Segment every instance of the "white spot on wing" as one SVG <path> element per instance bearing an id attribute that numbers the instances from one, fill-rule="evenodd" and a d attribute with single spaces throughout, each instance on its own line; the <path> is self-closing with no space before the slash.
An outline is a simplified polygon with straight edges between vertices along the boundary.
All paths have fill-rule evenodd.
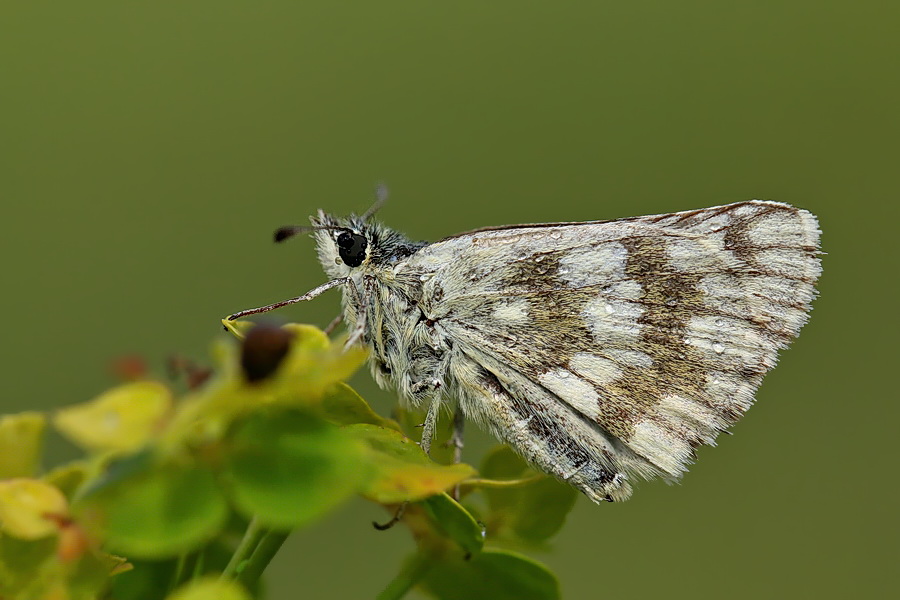
<path id="1" fill-rule="evenodd" d="M 568 404 L 581 413 L 588 416 L 597 414 L 599 399 L 593 385 L 575 376 L 565 369 L 560 368 L 540 374 L 539 380 L 542 385 L 561 398 Z"/>
<path id="2" fill-rule="evenodd" d="M 770 248 L 758 251 L 755 255 L 756 262 L 767 270 L 778 274 L 790 277 L 803 277 L 814 279 L 818 277 L 821 271 L 818 260 L 809 256 L 807 252 L 801 249 L 787 248 Z"/>
<path id="3" fill-rule="evenodd" d="M 494 308 L 492 315 L 493 319 L 501 323 L 510 324 L 520 324 L 527 323 L 529 319 L 528 311 L 529 307 L 528 301 L 521 299 L 511 301 L 498 303 Z"/>
<path id="4" fill-rule="evenodd" d="M 752 244 L 760 246 L 788 245 L 801 246 L 807 243 L 807 233 L 804 228 L 800 215 L 786 210 L 779 210 L 761 216 L 751 221 L 747 229 L 747 237 Z"/>
<path id="5" fill-rule="evenodd" d="M 632 437 L 627 442 L 628 446 L 668 474 L 676 476 L 683 472 L 690 457 L 690 448 L 689 444 L 649 419 L 636 424 Z"/>
<path id="6" fill-rule="evenodd" d="M 630 279 L 612 284 L 603 289 L 604 295 L 631 300 L 636 300 L 641 297 L 643 290 L 640 284 L 637 280 Z"/>
<path id="7" fill-rule="evenodd" d="M 645 353 L 637 350 L 617 349 L 604 349 L 603 352 L 611 359 L 622 365 L 626 365 L 636 367 L 647 368 L 653 366 L 653 361 L 651 357 Z"/>
<path id="8" fill-rule="evenodd" d="M 571 286 L 576 288 L 594 284 L 610 279 L 620 279 L 624 277 L 627 254 L 626 248 L 620 242 L 606 242 L 583 248 L 574 249 L 560 259 L 558 272 L 561 278 Z"/>
<path id="9" fill-rule="evenodd" d="M 708 232 L 719 230 L 731 224 L 732 219 L 730 213 L 724 212 L 705 220 L 693 229 Z"/>
<path id="10" fill-rule="evenodd" d="M 800 308 L 809 304 L 815 293 L 813 286 L 809 283 L 775 275 L 749 275 L 715 274 L 702 278 L 698 287 L 704 294 L 703 303 L 713 309 L 742 318 L 752 317 L 770 328 L 795 335 L 808 317 L 804 310 Z"/>
<path id="11" fill-rule="evenodd" d="M 723 353 L 725 345 L 753 352 L 762 353 L 773 351 L 777 348 L 772 340 L 762 335 L 760 329 L 751 325 L 746 320 L 714 316 L 695 316 L 690 319 L 687 327 L 688 337 L 697 337 L 712 341 L 712 349 L 717 353 Z"/>
<path id="12" fill-rule="evenodd" d="M 630 346 L 637 342 L 640 332 L 640 324 L 636 321 L 644 312 L 643 307 L 636 303 L 602 296 L 587 304 L 582 312 L 582 316 L 593 334 L 594 338 L 597 343 L 607 347 L 617 347 Z"/>
<path id="13" fill-rule="evenodd" d="M 671 264 L 676 270 L 684 272 L 699 272 L 715 270 L 723 266 L 723 251 L 720 239 L 695 237 L 679 237 L 677 238 L 668 238 L 665 244 L 667 255 Z"/>
<path id="14" fill-rule="evenodd" d="M 578 374 L 592 382 L 599 385 L 604 385 L 613 382 L 623 375 L 621 370 L 616 363 L 608 359 L 590 353 L 582 352 L 578 352 L 569 361 L 570 368 Z"/>
<path id="15" fill-rule="evenodd" d="M 776 203 L 770 203 L 762 201 L 764 202 L 752 202 L 736 206 L 730 209 L 731 214 L 738 219 L 742 219 L 750 216 L 756 214 L 761 211 L 764 206 L 768 204 L 778 204 Z"/>
<path id="16" fill-rule="evenodd" d="M 724 410 L 732 410 L 736 408 L 741 412 L 747 410 L 754 400 L 754 386 L 746 380 L 736 375 L 718 371 L 711 371 L 707 376 L 706 388 L 708 399 L 714 406 Z"/>
<path id="17" fill-rule="evenodd" d="M 718 430 L 724 428 L 726 424 L 713 409 L 698 403 L 679 396 L 665 396 L 656 408 L 657 413 L 669 423 L 673 428 L 688 427 L 701 437 L 705 443 L 712 443 Z"/>

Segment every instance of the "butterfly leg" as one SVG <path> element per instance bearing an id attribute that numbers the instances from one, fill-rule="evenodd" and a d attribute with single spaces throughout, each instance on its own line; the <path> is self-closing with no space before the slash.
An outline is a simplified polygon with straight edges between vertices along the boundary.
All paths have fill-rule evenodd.
<path id="1" fill-rule="evenodd" d="M 343 314 L 338 314 L 326 327 L 323 331 L 326 335 L 330 335 L 337 327 L 343 320 Z"/>
<path id="2" fill-rule="evenodd" d="M 381 524 L 374 521 L 372 523 L 375 529 L 382 531 L 389 529 L 398 523 L 402 518 L 409 503 L 408 501 L 404 501 L 399 506 L 390 520 Z"/>
<path id="3" fill-rule="evenodd" d="M 465 424 L 465 418 L 461 408 L 457 405 L 454 411 L 453 418 L 453 430 L 448 443 L 453 449 L 453 463 L 456 464 L 460 463 L 462 458 L 464 426 Z M 455 485 L 452 492 L 452 497 L 458 501 L 460 497 L 460 485 Z"/>
<path id="4" fill-rule="evenodd" d="M 429 454 L 435 431 L 441 403 L 439 396 L 435 396 L 429 405 L 424 424 L 422 426 L 422 433 L 420 446 L 426 455 Z M 400 504 L 393 517 L 388 521 L 382 524 L 373 521 L 373 526 L 380 531 L 386 530 L 392 527 L 401 520 L 409 502 L 406 501 Z M 427 386 L 436 390 L 440 387 L 439 382 L 435 381 Z"/>
<path id="5" fill-rule="evenodd" d="M 440 406 L 440 398 L 434 398 L 430 403 L 423 427 L 420 445 L 422 449 L 426 454 L 430 454 L 430 449 L 435 432 Z"/>
<path id="6" fill-rule="evenodd" d="M 363 302 L 363 300 L 355 283 L 351 278 L 347 278 L 347 288 L 351 297 L 351 301 L 358 307 L 357 312 L 357 321 L 345 344 L 346 349 L 361 341 L 364 337 L 366 325 L 366 308 L 367 304 Z"/>
<path id="7" fill-rule="evenodd" d="M 454 464 L 461 462 L 463 446 L 464 446 L 463 439 L 465 420 L 464 414 L 458 405 L 453 414 L 453 431 L 447 445 L 453 448 L 453 460 Z"/>

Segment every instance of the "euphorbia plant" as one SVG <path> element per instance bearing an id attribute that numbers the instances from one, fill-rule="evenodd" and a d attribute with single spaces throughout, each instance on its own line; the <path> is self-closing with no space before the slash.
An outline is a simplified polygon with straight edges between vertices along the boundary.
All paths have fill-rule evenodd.
<path id="1" fill-rule="evenodd" d="M 89 401 L 47 414 L 30 412 L 0 418 L 0 599 L 80 599 L 100 598 L 198 600 L 262 597 L 259 578 L 290 532 L 320 519 L 355 494 L 382 505 L 412 532 L 416 548 L 378 598 L 401 598 L 413 585 L 438 598 L 552 599 L 559 596 L 557 581 L 545 567 L 507 548 L 544 543 L 560 528 L 576 497 L 573 489 L 532 471 L 504 446 L 485 455 L 479 471 L 466 463 L 450 464 L 438 451 L 427 457 L 415 441 L 417 416 L 400 412 L 396 421 L 379 415 L 344 382 L 365 360 L 364 352 L 307 325 L 264 326 L 228 323 L 239 342 L 220 340 L 214 347 L 215 370 L 210 378 L 195 378 L 196 386 L 179 395 L 171 385 L 143 377 L 114 388 Z M 48 423 L 83 450 L 83 458 L 46 470 L 40 467 L 42 439 Z"/>

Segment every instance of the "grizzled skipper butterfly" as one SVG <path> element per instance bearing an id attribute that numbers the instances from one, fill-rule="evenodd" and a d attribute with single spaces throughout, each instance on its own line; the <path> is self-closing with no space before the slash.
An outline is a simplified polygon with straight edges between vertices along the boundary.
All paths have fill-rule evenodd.
<path id="1" fill-rule="evenodd" d="M 624 500 L 632 493 L 631 480 L 658 476 L 673 482 L 684 473 L 697 445 L 710 444 L 748 409 L 765 374 L 775 365 L 778 350 L 787 347 L 805 323 L 820 272 L 818 224 L 813 214 L 786 204 L 757 200 L 676 213 L 602 221 L 503 226 L 458 234 L 434 243 L 416 242 L 370 219 L 377 205 L 361 217 L 336 218 L 320 211 L 309 227 L 284 227 L 276 232 L 277 242 L 300 232 L 312 231 L 329 282 L 298 298 L 229 316 L 229 320 L 311 298 L 334 286 L 343 288 L 343 318 L 351 333 L 349 342 L 368 346 L 373 377 L 384 388 L 395 388 L 405 404 L 428 409 L 421 444 L 428 451 L 440 408 L 449 407 L 480 424 L 539 469 L 579 489 L 595 502 Z"/>

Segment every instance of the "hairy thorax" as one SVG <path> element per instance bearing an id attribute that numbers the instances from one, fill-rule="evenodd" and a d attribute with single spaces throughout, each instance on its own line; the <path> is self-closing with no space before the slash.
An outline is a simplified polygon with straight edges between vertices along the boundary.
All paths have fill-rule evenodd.
<path id="1" fill-rule="evenodd" d="M 370 364 L 374 379 L 384 389 L 395 389 L 403 402 L 417 409 L 446 393 L 448 365 L 452 347 L 439 322 L 428 308 L 429 300 L 424 298 L 426 275 L 392 268 L 374 267 L 361 274 L 356 283 L 363 299 L 367 298 L 364 314 L 364 341 L 371 350 Z M 358 323 L 360 315 L 352 297 L 345 292 L 345 317 L 349 325 Z"/>

